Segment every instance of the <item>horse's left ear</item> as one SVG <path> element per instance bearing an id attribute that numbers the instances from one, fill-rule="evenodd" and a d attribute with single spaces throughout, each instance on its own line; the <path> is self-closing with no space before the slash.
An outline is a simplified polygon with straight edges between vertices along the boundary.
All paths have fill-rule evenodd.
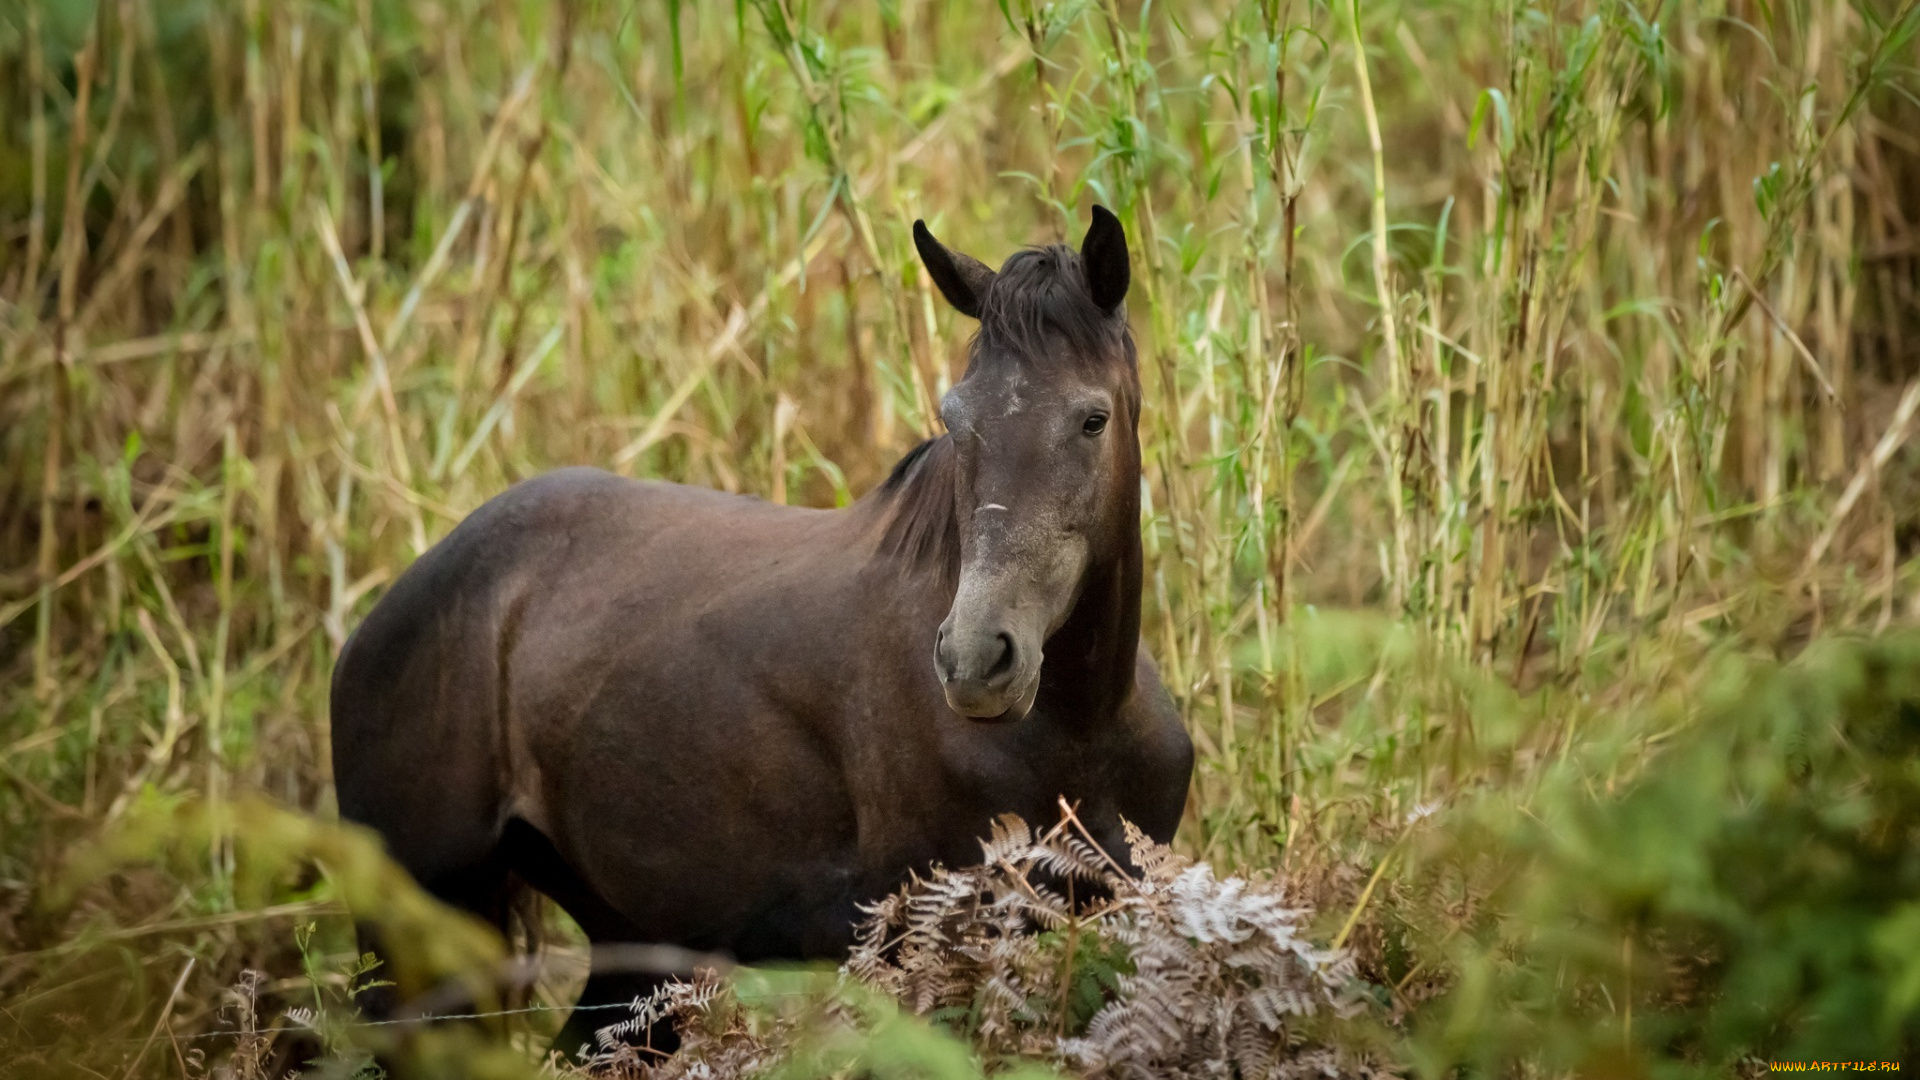
<path id="1" fill-rule="evenodd" d="M 1091 211 L 1092 222 L 1080 250 L 1092 299 L 1103 312 L 1113 313 L 1125 298 L 1130 282 L 1130 266 L 1124 230 L 1118 219 L 1104 207 L 1096 204 Z"/>

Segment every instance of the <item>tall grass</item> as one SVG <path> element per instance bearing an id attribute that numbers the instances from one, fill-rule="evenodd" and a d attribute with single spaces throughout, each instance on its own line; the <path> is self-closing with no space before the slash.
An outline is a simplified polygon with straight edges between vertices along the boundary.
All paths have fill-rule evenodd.
<path id="1" fill-rule="evenodd" d="M 1916 622 L 1916 285 L 1920 174 L 1913 0 L 1424 0 L 1147 4 L 1106 0 L 663 3 L 29 0 L 0 21 L 0 879 L 0 1036 L 44 1049 L 81 1030 L 103 1041 L 201 1025 L 242 964 L 286 954 L 294 920 L 337 917 L 327 888 L 289 877 L 274 908 L 248 911 L 233 835 L 216 828 L 196 864 L 129 870 L 59 901 L 73 846 L 186 802 L 221 810 L 259 795 L 325 818 L 331 809 L 324 693 L 332 656 L 383 586 L 466 513 L 516 479 L 578 462 L 819 506 L 846 503 L 938 422 L 933 405 L 958 374 L 970 328 L 938 301 L 907 237 L 915 217 L 992 264 L 1021 244 L 1079 236 L 1090 201 L 1115 208 L 1136 252 L 1130 308 L 1146 387 L 1147 639 L 1203 753 L 1183 845 L 1226 866 L 1272 867 L 1315 856 L 1367 877 L 1413 819 L 1487 789 L 1525 793 L 1550 765 L 1606 741 L 1629 772 L 1664 739 L 1637 706 L 1687 695 L 1715 652 L 1789 656 L 1815 635 Z"/>

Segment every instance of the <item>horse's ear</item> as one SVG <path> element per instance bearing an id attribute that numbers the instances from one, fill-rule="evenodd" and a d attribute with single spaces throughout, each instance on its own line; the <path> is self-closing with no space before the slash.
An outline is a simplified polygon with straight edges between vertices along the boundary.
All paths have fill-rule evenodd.
<path id="1" fill-rule="evenodd" d="M 1080 249 L 1091 297 L 1102 311 L 1112 313 L 1124 299 L 1130 284 L 1130 265 L 1124 230 L 1118 219 L 1104 207 L 1096 204 L 1091 209 L 1092 222 Z"/>
<path id="2" fill-rule="evenodd" d="M 978 319 L 995 272 L 977 259 L 948 249 L 933 237 L 923 221 L 916 220 L 913 227 L 913 236 L 916 248 L 933 281 L 952 306 L 966 316 Z"/>

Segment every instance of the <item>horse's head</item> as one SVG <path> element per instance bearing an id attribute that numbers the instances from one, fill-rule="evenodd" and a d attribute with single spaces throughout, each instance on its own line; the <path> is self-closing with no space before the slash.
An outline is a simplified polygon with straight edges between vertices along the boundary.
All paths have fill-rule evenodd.
<path id="1" fill-rule="evenodd" d="M 1122 307 L 1130 276 L 1125 234 L 1114 215 L 1097 205 L 1080 252 L 1061 245 L 1019 251 L 997 273 L 975 259 L 946 249 L 917 221 L 915 243 L 934 283 L 957 310 L 980 321 L 965 376 L 945 397 L 940 408 L 956 454 L 954 483 L 961 561 L 957 594 L 936 638 L 935 663 L 949 705 L 959 714 L 982 719 L 1017 720 L 1027 714 L 1039 689 L 1043 647 L 1073 612 L 1092 567 L 1106 565 L 1138 531 L 1140 454 L 1136 431 L 1140 396 L 1134 347 Z"/>

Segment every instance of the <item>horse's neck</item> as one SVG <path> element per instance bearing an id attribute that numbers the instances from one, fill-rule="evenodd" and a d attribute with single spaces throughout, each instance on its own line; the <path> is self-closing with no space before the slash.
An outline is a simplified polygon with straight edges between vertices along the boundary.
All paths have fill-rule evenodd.
<path id="1" fill-rule="evenodd" d="M 1133 687 L 1141 617 L 1142 553 L 1136 524 L 1131 524 L 1111 554 L 1092 565 L 1076 606 L 1058 632 L 1047 642 L 1043 689 L 1049 704 L 1064 715 L 1094 722 L 1110 717 L 1124 704 Z"/>

